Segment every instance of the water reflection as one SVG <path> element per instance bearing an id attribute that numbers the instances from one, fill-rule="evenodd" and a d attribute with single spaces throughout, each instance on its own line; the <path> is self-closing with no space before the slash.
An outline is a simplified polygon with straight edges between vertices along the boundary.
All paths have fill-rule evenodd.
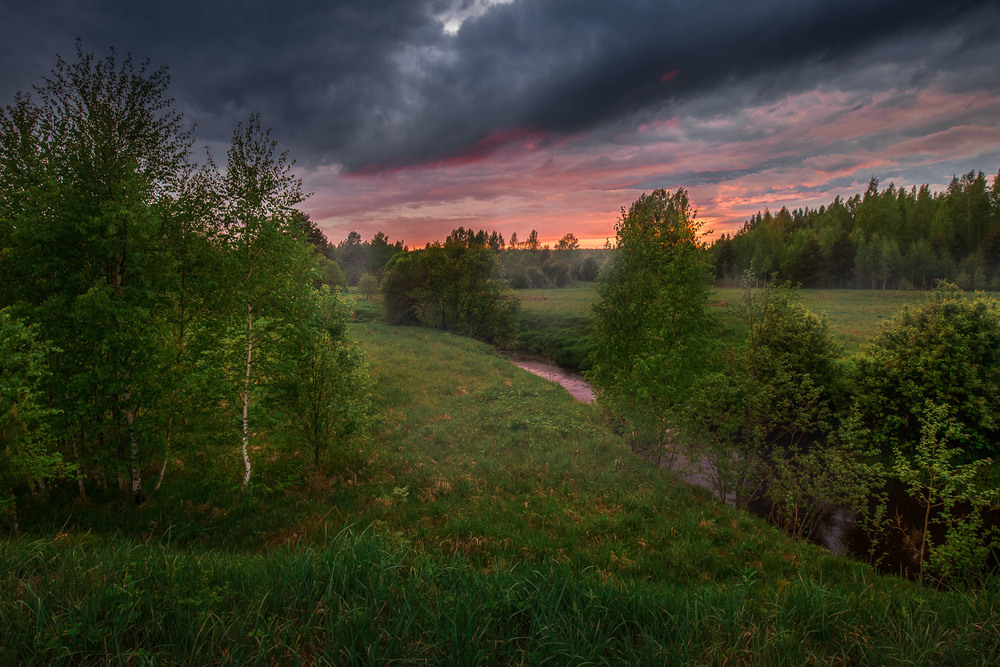
<path id="1" fill-rule="evenodd" d="M 594 402 L 595 396 L 590 384 L 580 373 L 562 368 L 545 357 L 514 352 L 502 352 L 500 353 L 517 366 L 547 380 L 557 383 L 566 389 L 573 397 L 582 402 L 590 404 Z"/>

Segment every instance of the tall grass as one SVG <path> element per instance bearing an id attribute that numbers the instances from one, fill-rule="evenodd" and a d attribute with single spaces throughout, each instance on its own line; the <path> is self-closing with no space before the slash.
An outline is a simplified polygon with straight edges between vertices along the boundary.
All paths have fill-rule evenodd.
<path id="1" fill-rule="evenodd" d="M 570 561 L 483 568 L 458 555 L 431 555 L 391 536 L 346 529 L 308 547 L 293 545 L 252 555 L 190 549 L 180 552 L 163 545 L 122 540 L 109 543 L 87 534 L 0 544 L 0 598 L 1 660 L 11 664 L 180 663 L 223 664 L 384 664 L 388 662 L 451 664 L 832 664 L 995 664 L 998 655 L 996 596 L 984 593 L 974 597 L 928 593 L 866 572 L 845 581 L 810 575 L 802 567 L 775 581 L 750 568 L 727 581 L 652 582 L 606 574 Z"/>

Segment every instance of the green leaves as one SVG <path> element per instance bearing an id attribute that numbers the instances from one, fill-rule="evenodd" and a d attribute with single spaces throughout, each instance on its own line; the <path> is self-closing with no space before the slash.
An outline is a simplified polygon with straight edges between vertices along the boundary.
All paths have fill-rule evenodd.
<path id="1" fill-rule="evenodd" d="M 429 244 L 423 250 L 397 254 L 388 264 L 382 286 L 387 321 L 394 324 L 416 324 L 453 331 L 491 342 L 502 344 L 516 337 L 519 302 L 506 282 L 495 251 L 485 245 L 470 242 L 454 234 L 444 243 Z"/>
<path id="2" fill-rule="evenodd" d="M 834 360 L 836 353 L 826 322 L 803 307 L 790 288 L 771 285 L 759 290 L 750 289 L 750 275 L 746 277 L 744 299 L 737 313 L 747 333 L 742 345 L 726 352 L 723 365 L 717 372 L 706 374 L 695 386 L 686 404 L 683 434 L 697 459 L 704 455 L 712 465 L 708 474 L 721 498 L 733 496 L 738 503 L 747 500 L 766 483 L 783 487 L 776 492 L 803 510 L 806 497 L 818 498 L 818 489 L 830 482 L 831 466 L 808 452 L 815 447 L 829 448 L 828 438 L 833 427 L 833 399 L 840 374 Z M 791 475 L 790 470 L 807 468 L 809 462 L 816 463 L 811 478 Z M 790 532 L 801 532 L 805 529 L 795 520 Z M 814 504 L 808 511 L 819 511 Z"/>
<path id="3" fill-rule="evenodd" d="M 33 99 L 22 94 L 0 116 L 0 308 L 12 305 L 25 324 L 18 336 L 39 339 L 37 371 L 21 372 L 16 407 L 21 418 L 8 424 L 10 461 L 11 485 L 21 494 L 29 481 L 41 481 L 61 464 L 55 445 L 83 470 L 77 484 L 82 497 L 91 478 L 107 489 L 109 480 L 131 478 L 131 496 L 138 502 L 144 498 L 143 479 L 155 465 L 162 483 L 170 461 L 198 455 L 194 448 L 235 424 L 234 398 L 255 409 L 253 432 L 268 437 L 286 424 L 291 407 L 278 401 L 277 385 L 295 378 L 301 355 L 321 339 L 336 353 L 327 369 L 349 384 L 357 376 L 350 346 L 343 340 L 345 309 L 318 299 L 319 269 L 313 246 L 318 230 L 294 206 L 306 198 L 288 160 L 255 115 L 235 130 L 225 175 L 209 160 L 198 170 L 190 163 L 191 134 L 167 94 L 167 72 L 115 56 L 97 58 L 78 45 L 75 62 L 60 59 Z M 245 414 L 242 423 L 244 448 L 251 432 Z M 19 359 L 10 355 L 11 374 Z"/>
<path id="4" fill-rule="evenodd" d="M 984 478 L 993 460 L 981 459 L 968 463 L 962 463 L 967 457 L 961 447 L 952 445 L 964 440 L 962 424 L 949 415 L 948 407 L 928 401 L 925 405 L 920 420 L 920 437 L 906 453 L 900 447 L 895 450 L 891 473 L 907 487 L 911 497 L 918 502 L 923 514 L 916 543 L 912 545 L 920 557 L 920 578 L 924 577 L 925 563 L 939 576 L 953 578 L 973 578 L 985 568 L 997 534 L 995 526 L 984 533 L 984 511 L 1000 499 L 999 491 Z M 932 533 L 932 527 L 941 529 L 945 536 L 937 543 Z"/>
<path id="5" fill-rule="evenodd" d="M 627 424 L 636 449 L 661 448 L 670 429 L 677 421 L 677 408 L 705 368 L 712 349 L 710 332 L 715 328 L 706 311 L 711 269 L 705 245 L 699 238 L 701 223 L 696 221 L 685 191 L 681 188 L 673 195 L 659 189 L 636 200 L 616 225 L 617 240 L 614 256 L 599 278 L 600 302 L 594 307 L 591 375 L 601 403 Z"/>
<path id="6" fill-rule="evenodd" d="M 0 310 L 0 512 L 7 512 L 13 519 L 13 527 L 17 531 L 16 495 L 29 485 L 37 485 L 68 474 L 72 469 L 54 449 L 51 428 L 51 419 L 58 411 L 47 405 L 43 391 L 43 383 L 48 375 L 46 355 L 51 349 L 37 338 L 37 328 L 26 324 L 13 316 L 8 307 Z"/>
<path id="7" fill-rule="evenodd" d="M 963 428 L 956 442 L 969 458 L 994 457 L 1000 452 L 1000 424 L 996 421 L 1000 410 L 1000 310 L 994 300 L 985 296 L 965 297 L 953 286 L 942 283 L 931 299 L 921 307 L 908 307 L 884 326 L 876 337 L 863 348 L 856 362 L 854 411 L 867 429 L 874 444 L 889 456 L 897 442 L 904 448 L 919 440 L 924 407 L 927 401 L 946 406 Z"/>

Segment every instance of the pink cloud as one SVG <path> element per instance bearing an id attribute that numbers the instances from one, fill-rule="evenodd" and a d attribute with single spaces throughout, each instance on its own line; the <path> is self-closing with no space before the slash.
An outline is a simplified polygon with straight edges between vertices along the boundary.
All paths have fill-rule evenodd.
<path id="1" fill-rule="evenodd" d="M 709 118 L 675 112 L 670 119 L 655 119 L 615 136 L 612 144 L 582 136 L 558 141 L 526 128 L 516 128 L 486 137 L 469 149 L 426 164 L 367 170 L 345 176 L 335 169 L 319 169 L 305 176 L 307 188 L 317 193 L 305 206 L 336 243 L 353 228 L 367 238 L 380 230 L 415 247 L 444 237 L 456 226 L 497 229 L 507 237 L 514 231 L 522 238 L 535 228 L 543 241 L 551 243 L 571 231 L 588 246 L 599 246 L 613 235 L 617 216 L 646 189 L 687 187 L 701 218 L 717 233 L 737 230 L 746 218 L 765 208 L 818 206 L 862 190 L 871 175 L 903 185 L 906 165 L 930 168 L 948 161 L 969 160 L 965 168 L 994 172 L 999 165 L 974 163 L 981 156 L 1000 156 L 1000 95 L 965 95 L 936 90 L 911 93 L 907 103 L 898 102 L 899 90 L 863 98 L 849 92 L 811 91 L 769 104 Z"/>

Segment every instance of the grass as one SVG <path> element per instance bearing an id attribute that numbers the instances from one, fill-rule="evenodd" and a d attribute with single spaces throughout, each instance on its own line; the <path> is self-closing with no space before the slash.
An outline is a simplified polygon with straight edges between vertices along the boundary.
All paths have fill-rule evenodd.
<path id="1" fill-rule="evenodd" d="M 221 448 L 204 451 L 222 481 L 209 483 L 194 464 L 172 471 L 161 494 L 140 507 L 78 504 L 69 516 L 35 513 L 39 531 L 0 543 L 0 664 L 185 662 L 215 664 L 493 663 L 782 664 L 991 664 L 1000 659 L 1000 598 L 993 583 L 974 593 L 937 592 L 828 554 L 817 546 L 792 542 L 759 519 L 726 507 L 633 456 L 592 407 L 575 402 L 561 388 L 516 368 L 484 344 L 436 331 L 363 322 L 350 327 L 372 363 L 382 423 L 370 438 L 342 445 L 322 472 L 307 469 L 293 451 L 269 458 L 261 451 L 260 481 L 250 496 L 237 495 L 238 451 Z"/>
<path id="2" fill-rule="evenodd" d="M 585 371 L 588 367 L 587 356 L 590 350 L 587 330 L 592 305 L 598 300 L 595 283 L 582 283 L 575 287 L 563 288 L 515 290 L 522 304 L 521 331 L 516 347 L 518 351 L 549 357 L 562 366 Z"/>
<path id="3" fill-rule="evenodd" d="M 516 290 L 522 304 L 522 333 L 516 345 L 516 350 L 549 357 L 562 366 L 579 370 L 588 369 L 587 356 L 590 350 L 587 329 L 592 306 L 597 300 L 596 283 L 580 283 L 572 288 Z M 919 303 L 928 298 L 929 292 L 909 291 L 802 289 L 799 293 L 805 306 L 828 319 L 832 332 L 848 355 L 877 332 L 882 323 L 891 319 L 906 305 Z M 730 336 L 740 328 L 733 312 L 743 298 L 743 288 L 715 288 L 710 299 L 709 311 L 715 315 L 723 328 Z"/>
<path id="4" fill-rule="evenodd" d="M 929 298 L 929 292 L 884 290 L 844 290 L 800 289 L 799 293 L 805 306 L 816 313 L 825 316 L 830 323 L 831 331 L 848 352 L 853 351 L 877 332 L 882 323 L 892 319 L 905 305 L 919 304 Z M 712 310 L 725 320 L 727 310 L 736 307 L 742 301 L 743 288 L 715 288 Z"/>

